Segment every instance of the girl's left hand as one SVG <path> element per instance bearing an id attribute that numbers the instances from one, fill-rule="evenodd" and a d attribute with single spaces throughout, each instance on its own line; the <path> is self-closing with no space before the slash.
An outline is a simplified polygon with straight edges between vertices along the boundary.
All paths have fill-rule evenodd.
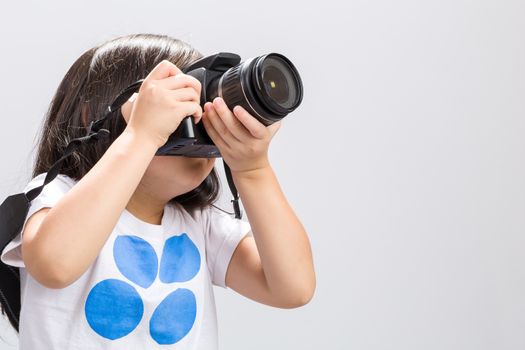
<path id="1" fill-rule="evenodd" d="M 207 102 L 204 106 L 204 112 L 202 116 L 202 121 L 208 134 L 218 148 L 224 160 L 228 165 L 232 172 L 243 172 L 265 167 L 269 165 L 268 156 L 268 148 L 271 140 L 281 125 L 281 120 L 272 124 L 267 127 L 250 114 L 243 108 L 239 105 L 234 107 L 232 112 L 221 97 L 217 97 L 211 102 Z"/>

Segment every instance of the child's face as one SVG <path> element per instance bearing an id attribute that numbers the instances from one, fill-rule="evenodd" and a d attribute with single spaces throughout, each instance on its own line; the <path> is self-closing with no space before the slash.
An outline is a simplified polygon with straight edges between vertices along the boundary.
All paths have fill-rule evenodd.
<path id="1" fill-rule="evenodd" d="M 149 195 L 166 202 L 174 197 L 188 192 L 198 187 L 211 172 L 215 163 L 215 158 L 193 158 L 181 156 L 154 156 L 147 169 L 140 183 L 140 187 L 146 190 Z M 128 122 L 130 116 L 132 105 L 131 101 L 128 101 L 120 108 L 124 119 Z"/>

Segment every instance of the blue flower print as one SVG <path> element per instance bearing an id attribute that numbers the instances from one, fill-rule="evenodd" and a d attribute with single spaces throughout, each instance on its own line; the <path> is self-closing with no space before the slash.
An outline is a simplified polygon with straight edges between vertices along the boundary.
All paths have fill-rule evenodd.
<path id="1" fill-rule="evenodd" d="M 200 269 L 201 257 L 198 249 L 185 232 L 180 235 L 170 237 L 165 242 L 161 258 L 160 265 L 155 250 L 147 241 L 140 237 L 132 235 L 119 235 L 115 240 L 113 248 L 113 255 L 117 267 L 124 277 L 144 289 L 148 288 L 154 283 L 158 273 L 161 283 L 169 283 L 189 281 L 196 276 Z M 85 302 L 85 315 L 88 323 L 93 330 L 102 337 L 112 340 L 118 339 L 131 333 L 141 321 L 144 311 L 144 305 L 138 290 L 128 282 L 117 279 L 106 279 L 96 284 L 90 291 Z M 159 344 L 174 344 L 187 335 L 193 326 L 196 318 L 196 297 L 191 290 L 184 288 L 177 288 L 163 299 L 155 309 L 149 321 L 149 329 L 151 337 Z"/>

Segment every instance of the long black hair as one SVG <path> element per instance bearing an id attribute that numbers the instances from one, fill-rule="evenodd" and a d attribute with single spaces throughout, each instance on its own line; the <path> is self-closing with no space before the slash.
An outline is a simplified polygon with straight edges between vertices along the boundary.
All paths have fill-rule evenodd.
<path id="1" fill-rule="evenodd" d="M 134 34 L 114 38 L 84 52 L 72 65 L 59 85 L 45 116 L 39 137 L 37 153 L 32 173 L 33 178 L 42 173 L 47 172 L 56 161 L 63 155 L 67 145 L 73 139 L 85 136 L 89 123 L 102 117 L 106 109 L 120 92 L 135 81 L 145 78 L 156 65 L 165 59 L 173 63 L 182 70 L 204 55 L 183 41 L 164 35 L 150 34 Z M 91 144 L 84 144 L 65 160 L 60 172 L 78 181 L 91 169 L 125 128 L 127 124 L 119 109 L 104 123 L 104 128 L 110 130 L 110 136 Z M 180 203 L 188 212 L 214 204 L 220 193 L 220 180 L 214 167 L 211 172 L 197 188 L 171 199 L 168 203 Z M 18 322 L 8 313 L 10 324 L 18 331 Z M 3 315 L 8 306 L 4 299 L 0 298 Z M 20 310 L 12 310 L 19 317 Z M 20 288 L 19 283 L 9 288 Z"/>

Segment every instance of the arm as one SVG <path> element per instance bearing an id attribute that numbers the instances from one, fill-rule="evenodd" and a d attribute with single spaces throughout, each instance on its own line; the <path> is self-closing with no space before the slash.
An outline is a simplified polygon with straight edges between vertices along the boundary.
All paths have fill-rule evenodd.
<path id="1" fill-rule="evenodd" d="M 150 72 L 141 85 L 136 102 L 127 101 L 121 108 L 122 114 L 127 123 L 126 128 L 85 176 L 48 211 L 39 210 L 39 215 L 30 217 L 31 223 L 22 238 L 22 257 L 27 269 L 35 279 L 52 288 L 61 288 L 70 284 L 79 278 L 89 267 L 98 255 L 134 192 L 159 147 L 163 145 L 185 116 L 191 115 L 200 119 L 202 112 L 200 105 L 200 83 L 196 78 L 184 74 L 171 62 L 163 60 Z"/>
<path id="2" fill-rule="evenodd" d="M 234 253 L 227 272 L 226 281 L 227 285 L 241 294 L 268 305 L 285 308 L 301 306 L 309 302 L 313 296 L 316 282 L 311 249 L 307 235 L 301 223 L 288 203 L 279 185 L 273 169 L 269 166 L 248 172 L 232 173 L 233 178 L 241 198 L 252 228 L 253 237 L 246 237 L 239 245 Z"/>
<path id="3" fill-rule="evenodd" d="M 226 275 L 226 284 L 246 297 L 265 304 L 286 308 L 304 305 L 312 298 L 316 282 L 311 249 L 306 232 L 290 206 L 280 188 L 276 177 L 269 164 L 267 153 L 269 142 L 280 126 L 280 121 L 266 127 L 240 106 L 236 106 L 232 113 L 220 97 L 204 105 L 205 112 L 202 119 L 207 132 L 220 150 L 221 154 L 231 170 L 233 178 L 247 213 L 254 237 L 245 237 L 238 245 L 232 257 Z"/>
<path id="4" fill-rule="evenodd" d="M 50 209 L 37 212 L 31 218 L 22 237 L 22 256 L 28 272 L 41 283 L 52 288 L 62 288 L 72 283 L 82 275 L 96 258 L 127 204 L 157 149 L 156 145 L 147 138 L 127 127 L 124 132 L 115 140 L 102 157 L 85 176 Z M 33 217 L 42 221 L 32 221 Z"/>

